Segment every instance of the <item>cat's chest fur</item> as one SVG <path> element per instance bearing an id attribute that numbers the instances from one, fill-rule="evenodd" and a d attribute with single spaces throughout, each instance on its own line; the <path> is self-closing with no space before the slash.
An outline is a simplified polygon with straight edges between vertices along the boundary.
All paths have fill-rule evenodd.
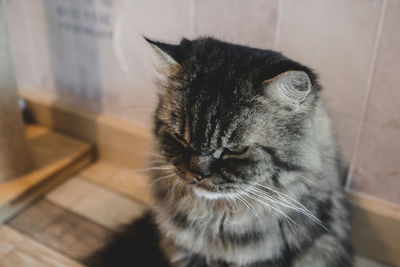
<path id="1" fill-rule="evenodd" d="M 223 210 L 207 209 L 193 209 L 189 210 L 176 208 L 168 208 L 161 205 L 156 210 L 156 217 L 159 225 L 166 236 L 173 240 L 178 247 L 191 252 L 206 256 L 211 259 L 221 260 L 245 264 L 256 259 L 273 259 L 283 251 L 284 244 L 278 218 L 270 216 L 261 215 L 257 217 L 249 210 L 241 210 L 238 212 L 235 208 Z"/>

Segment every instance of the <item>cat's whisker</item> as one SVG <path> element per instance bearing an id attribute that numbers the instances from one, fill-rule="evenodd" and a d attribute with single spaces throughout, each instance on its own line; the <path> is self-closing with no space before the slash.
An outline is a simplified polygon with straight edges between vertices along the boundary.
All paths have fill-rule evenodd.
<path id="1" fill-rule="evenodd" d="M 234 211 L 237 212 L 239 208 L 236 199 L 237 201 L 236 196 L 234 193 L 233 196 L 230 198 L 228 197 L 229 200 L 232 201 L 235 206 L 236 210 Z M 232 207 L 233 209 L 233 206 Z"/>
<path id="2" fill-rule="evenodd" d="M 289 206 L 279 201 L 272 197 L 261 194 L 256 191 L 252 191 L 248 193 L 251 193 L 255 196 L 267 201 L 276 208 L 279 209 L 277 206 L 278 205 L 287 207 L 299 212 L 303 213 L 304 214 L 304 211 L 295 206 Z M 309 216 L 310 215 L 306 214 L 304 215 Z M 284 212 L 281 210 L 280 210 L 280 211 Z"/>
<path id="3" fill-rule="evenodd" d="M 155 157 L 162 158 L 166 158 L 166 157 L 159 154 L 154 153 L 150 152 L 144 152 L 144 154 L 150 155 Z"/>
<path id="4" fill-rule="evenodd" d="M 259 199 L 253 195 L 250 195 L 252 194 L 248 192 L 246 193 L 242 193 L 244 194 L 248 197 L 274 210 L 279 213 L 286 218 L 296 225 L 296 226 L 301 227 L 297 222 L 296 222 L 289 216 L 278 208 L 273 206 L 270 204 L 263 201 Z"/>
<path id="5" fill-rule="evenodd" d="M 269 190 L 277 194 L 281 199 L 287 203 L 293 205 L 291 206 L 295 205 L 286 199 L 284 198 L 287 198 L 291 200 L 300 206 L 302 208 L 297 209 L 295 209 L 308 217 L 316 223 L 326 230 L 328 230 L 328 229 L 324 223 L 311 212 L 311 211 L 298 201 L 287 195 L 283 193 L 263 185 L 259 184 L 260 183 L 255 183 L 255 185 L 257 185 L 261 187 Z"/>
<path id="6" fill-rule="evenodd" d="M 163 166 L 151 167 L 142 169 L 134 170 L 137 172 L 144 172 L 154 170 L 171 170 L 174 168 L 168 167 L 170 165 L 161 165 Z"/>
<path id="7" fill-rule="evenodd" d="M 236 196 L 238 200 L 242 202 L 257 218 L 260 218 L 256 211 L 255 210 L 247 200 L 246 200 L 241 196 L 237 194 Z"/>
<path id="8" fill-rule="evenodd" d="M 271 191 L 278 197 L 279 197 L 280 200 L 284 202 L 288 205 L 295 207 L 297 207 L 297 206 L 293 204 L 293 203 L 289 201 L 277 191 L 273 189 L 269 188 L 267 188 Z M 272 195 L 268 194 L 267 191 L 263 190 L 267 187 L 261 187 L 261 185 L 253 184 L 254 185 L 249 185 L 255 190 L 256 190 L 261 193 L 261 192 L 266 195 L 270 197 L 272 197 Z M 259 186 L 260 188 L 256 187 Z M 275 198 L 274 198 L 274 199 L 278 200 Z M 283 192 L 282 194 L 284 195 Z"/>
<path id="9" fill-rule="evenodd" d="M 307 210 L 303 209 L 303 208 L 293 204 L 294 203 L 289 202 L 281 197 L 279 196 L 277 196 L 281 199 L 276 199 L 276 198 L 270 195 L 266 192 L 258 188 L 254 187 L 251 186 L 249 189 L 251 191 L 269 199 L 269 200 L 282 206 L 287 207 L 296 211 L 298 211 L 307 215 L 312 215 L 310 216 L 314 215 Z"/>
<path id="10" fill-rule="evenodd" d="M 155 180 L 150 184 L 152 186 L 156 183 L 160 181 L 171 177 L 175 175 L 176 174 L 171 174 L 169 175 L 168 175 L 158 178 Z"/>
<path id="11" fill-rule="evenodd" d="M 295 231 L 291 223 L 290 224 L 290 220 L 298 226 L 298 224 L 291 218 L 287 215 L 281 211 L 279 209 L 274 203 L 268 203 L 270 204 L 263 202 L 265 201 L 260 201 L 254 198 L 253 199 L 258 202 L 259 202 L 264 205 L 274 210 L 283 215 L 283 217 L 291 229 L 294 234 L 295 232 Z M 269 201 L 270 201 L 270 198 L 266 199 Z M 274 207 L 270 206 L 273 205 Z M 257 196 L 258 195 L 254 196 L 257 197 Z M 244 191 L 246 191 L 245 189 Z"/>
<path id="12" fill-rule="evenodd" d="M 231 199 L 227 198 L 226 199 L 232 209 L 228 209 L 228 207 L 226 207 L 228 211 L 233 212 L 231 213 L 236 213 L 237 211 L 238 210 L 234 210 L 233 203 L 232 205 Z M 237 209 L 237 204 L 236 207 Z"/>
<path id="13" fill-rule="evenodd" d="M 263 188 L 273 192 L 282 197 L 287 198 L 286 201 L 290 203 L 287 199 L 291 200 L 302 207 L 303 208 L 312 214 L 312 212 L 308 209 L 301 203 L 295 199 L 281 192 L 264 185 L 254 182 L 256 183 L 253 184 Z"/>
<path id="14" fill-rule="evenodd" d="M 252 193 L 256 194 L 261 197 L 265 198 L 272 202 L 288 208 L 301 212 L 307 212 L 301 208 L 289 203 L 289 204 L 284 203 L 281 201 L 280 201 L 272 196 L 267 194 L 267 193 L 256 188 L 250 187 L 249 189 Z"/>
<path id="15" fill-rule="evenodd" d="M 289 216 L 287 215 L 282 211 L 280 210 L 277 210 L 268 204 L 264 201 L 263 201 L 256 197 L 259 197 L 259 195 L 255 195 L 254 193 L 246 191 L 242 192 L 242 194 L 243 194 L 251 199 L 267 206 L 275 210 L 280 213 L 280 214 L 284 216 Z M 267 198 L 266 200 L 268 200 Z"/>

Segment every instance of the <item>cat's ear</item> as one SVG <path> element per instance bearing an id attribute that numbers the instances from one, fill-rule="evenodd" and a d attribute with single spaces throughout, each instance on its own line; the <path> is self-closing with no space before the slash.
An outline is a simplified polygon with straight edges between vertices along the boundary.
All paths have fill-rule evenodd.
<path id="1" fill-rule="evenodd" d="M 311 91 L 312 85 L 309 77 L 306 72 L 302 71 L 287 71 L 271 79 L 264 81 L 263 84 L 264 93 L 270 98 L 285 106 L 289 107 L 296 110 L 300 108 L 301 104 L 304 102 Z"/>
<path id="2" fill-rule="evenodd" d="M 154 41 L 146 37 L 143 38 L 149 43 L 152 48 L 154 52 L 155 58 L 153 63 L 154 67 L 158 73 L 164 76 L 168 77 L 176 75 L 180 71 L 182 67 L 179 61 L 182 59 L 180 57 L 181 53 L 179 45 L 175 45 L 163 43 L 156 41 Z"/>

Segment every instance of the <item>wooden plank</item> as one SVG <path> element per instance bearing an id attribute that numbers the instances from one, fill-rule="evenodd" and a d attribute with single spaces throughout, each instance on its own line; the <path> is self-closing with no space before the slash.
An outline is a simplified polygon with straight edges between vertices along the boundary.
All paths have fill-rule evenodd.
<path id="1" fill-rule="evenodd" d="M 353 238 L 355 245 L 355 249 L 357 253 L 366 257 L 389 265 L 400 266 L 400 208 L 396 206 L 365 195 L 353 192 L 349 192 L 349 197 L 352 209 L 352 216 Z"/>
<path id="2" fill-rule="evenodd" d="M 44 266 L 53 267 L 57 266 L 62 267 L 82 267 L 83 265 L 68 258 L 32 240 L 28 239 L 0 260 L 0 266 L 17 267 L 22 267 L 26 266 L 33 267 L 46 267 Z"/>
<path id="3" fill-rule="evenodd" d="M 16 231 L 11 228 L 7 226 L 4 225 L 0 227 L 0 263 L 2 258 L 13 250 L 20 244 L 24 241 L 25 241 L 25 237 Z"/>
<path id="4" fill-rule="evenodd" d="M 119 226 L 131 223 L 135 219 L 140 217 L 147 209 L 147 207 L 130 199 L 126 198 L 111 191 L 102 188 L 94 184 L 75 177 L 75 178 L 69 180 L 46 196 L 46 199 L 58 205 L 93 221 L 111 230 L 117 230 Z"/>
<path id="5" fill-rule="evenodd" d="M 92 194 L 95 189 L 93 185 L 78 178 L 80 174 L 78 174 L 65 181 L 64 183 L 55 188 L 46 195 L 46 199 L 55 204 L 59 206 L 70 210 L 81 201 L 85 198 Z"/>
<path id="6" fill-rule="evenodd" d="M 80 175 L 86 179 L 112 189 L 134 199 L 150 205 L 153 203 L 151 192 L 150 181 L 149 177 L 146 173 L 135 170 L 102 160 L 95 163 L 81 172 Z"/>
<path id="7" fill-rule="evenodd" d="M 10 221 L 8 225 L 40 243 L 52 249 L 77 260 L 84 260 L 95 251 L 102 247 L 111 233 L 109 230 L 82 217 L 67 210 L 57 206 L 45 200 L 41 200 L 30 207 L 25 211 Z"/>
<path id="8" fill-rule="evenodd" d="M 26 128 L 28 142 L 34 163 L 34 169 L 29 173 L 9 182 L 0 184 L 0 224 L 1 224 L 57 184 L 91 162 L 93 157 L 92 146 L 88 143 L 59 134 L 40 126 L 34 125 Z"/>
<path id="9" fill-rule="evenodd" d="M 37 185 L 32 187 L 18 198 L 0 207 L 0 225 L 8 220 L 17 214 L 22 210 L 28 206 L 58 184 L 77 172 L 89 164 L 92 160 L 92 154 L 87 154 L 82 157 L 78 159 L 67 167 L 61 170 L 48 178 Z"/>
<path id="10" fill-rule="evenodd" d="M 386 267 L 388 266 L 381 263 L 376 262 L 363 257 L 357 256 L 356 255 L 354 266 L 357 267 Z"/>

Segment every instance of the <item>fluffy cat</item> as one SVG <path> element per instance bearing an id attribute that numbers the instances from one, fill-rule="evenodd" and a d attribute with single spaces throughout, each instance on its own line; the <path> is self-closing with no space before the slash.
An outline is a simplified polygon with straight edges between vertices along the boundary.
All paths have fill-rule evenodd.
<path id="1" fill-rule="evenodd" d="M 151 211 L 116 235 L 105 248 L 92 255 L 85 263 L 90 266 L 121 266 L 260 267 L 351 267 L 353 258 L 350 235 L 349 214 L 341 179 L 340 154 L 333 135 L 331 122 L 319 97 L 321 86 L 312 70 L 273 51 L 256 49 L 227 43 L 210 38 L 191 40 L 183 39 L 178 46 L 145 39 L 151 44 L 157 56 L 156 68 L 160 74 L 159 102 L 154 117 L 154 138 L 156 142 L 152 159 L 153 192 L 156 203 Z"/>
<path id="2" fill-rule="evenodd" d="M 154 137 L 157 142 L 153 158 L 154 196 L 156 200 L 153 215 L 162 235 L 169 239 L 179 249 L 173 260 L 176 265 L 191 266 L 289 266 L 298 267 L 327 266 L 352 266 L 352 253 L 350 237 L 349 214 L 341 180 L 339 151 L 332 130 L 331 121 L 319 96 L 321 88 L 316 75 L 312 70 L 276 52 L 236 45 L 209 38 L 202 38 L 194 40 L 183 39 L 177 46 L 147 39 L 158 56 L 155 66 L 160 74 L 159 102 L 154 117 Z"/>

